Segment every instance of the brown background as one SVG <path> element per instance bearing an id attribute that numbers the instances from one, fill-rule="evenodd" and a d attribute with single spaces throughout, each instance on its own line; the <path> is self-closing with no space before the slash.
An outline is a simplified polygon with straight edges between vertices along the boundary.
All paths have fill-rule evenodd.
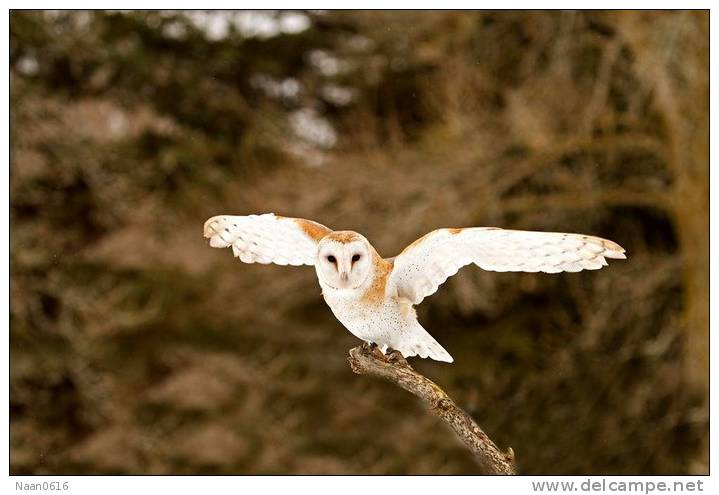
<path id="1" fill-rule="evenodd" d="M 313 269 L 240 264 L 228 251 L 210 249 L 200 235 L 204 220 L 213 215 L 269 212 L 314 219 L 331 227 L 360 231 L 387 257 L 433 228 L 473 225 L 595 234 L 620 242 L 630 257 L 601 271 L 572 274 L 500 274 L 467 267 L 418 308 L 421 321 L 456 359 L 454 366 L 415 359 L 412 364 L 443 386 L 502 447 L 513 446 L 521 474 L 603 473 L 664 474 L 708 472 L 708 380 L 708 12 L 514 12 L 137 13 L 11 12 L 11 473 L 69 473 L 475 473 L 478 467 L 452 433 L 408 395 L 385 383 L 351 374 L 345 352 L 357 343 L 322 302 Z"/>

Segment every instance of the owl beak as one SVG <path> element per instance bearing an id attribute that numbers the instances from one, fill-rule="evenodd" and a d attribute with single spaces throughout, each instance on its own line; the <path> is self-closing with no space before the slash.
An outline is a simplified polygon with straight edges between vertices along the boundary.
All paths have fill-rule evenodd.
<path id="1" fill-rule="evenodd" d="M 342 271 L 340 274 L 340 280 L 343 282 L 347 282 L 348 280 L 348 274 L 346 271 Z"/>

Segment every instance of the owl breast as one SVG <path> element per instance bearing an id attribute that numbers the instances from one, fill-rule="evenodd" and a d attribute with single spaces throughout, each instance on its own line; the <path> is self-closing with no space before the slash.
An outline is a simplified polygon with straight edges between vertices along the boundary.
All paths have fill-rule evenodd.
<path id="1" fill-rule="evenodd" d="M 403 304 L 401 300 L 389 297 L 369 302 L 363 296 L 363 290 L 339 290 L 323 288 L 323 297 L 337 319 L 354 335 L 363 340 L 385 346 L 396 348 L 402 338 L 416 323 L 416 315 L 410 303 Z"/>

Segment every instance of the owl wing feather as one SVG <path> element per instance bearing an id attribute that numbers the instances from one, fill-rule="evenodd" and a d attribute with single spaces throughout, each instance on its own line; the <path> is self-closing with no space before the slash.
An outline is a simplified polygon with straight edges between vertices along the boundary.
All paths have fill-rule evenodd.
<path id="1" fill-rule="evenodd" d="M 608 264 L 605 258 L 626 259 L 623 248 L 614 242 L 597 237 L 577 234 L 507 230 L 495 228 L 466 228 L 462 229 L 441 229 L 430 232 L 407 247 L 394 261 L 394 267 L 388 281 L 390 290 L 394 290 L 398 296 L 408 299 L 414 304 L 418 304 L 426 297 L 436 292 L 439 286 L 463 266 L 473 263 L 485 270 L 501 272 L 511 271 L 557 273 L 599 269 Z"/>
<path id="2" fill-rule="evenodd" d="M 204 226 L 204 237 L 210 239 L 210 246 L 218 248 L 231 247 L 235 257 L 246 263 L 274 263 L 280 265 L 314 265 L 317 254 L 317 246 L 321 238 L 333 231 L 325 226 L 310 220 L 277 216 L 272 213 L 259 215 L 239 216 L 220 215 L 208 219 Z"/>

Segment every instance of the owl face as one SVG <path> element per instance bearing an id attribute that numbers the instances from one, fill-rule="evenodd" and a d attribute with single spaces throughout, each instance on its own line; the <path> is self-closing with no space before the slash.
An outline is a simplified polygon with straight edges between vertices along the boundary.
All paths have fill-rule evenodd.
<path id="1" fill-rule="evenodd" d="M 321 282 L 334 289 L 355 289 L 361 286 L 367 278 L 372 268 L 372 261 L 368 241 L 358 234 L 350 236 L 329 236 L 319 243 L 318 259 L 315 265 L 318 276 Z"/>

